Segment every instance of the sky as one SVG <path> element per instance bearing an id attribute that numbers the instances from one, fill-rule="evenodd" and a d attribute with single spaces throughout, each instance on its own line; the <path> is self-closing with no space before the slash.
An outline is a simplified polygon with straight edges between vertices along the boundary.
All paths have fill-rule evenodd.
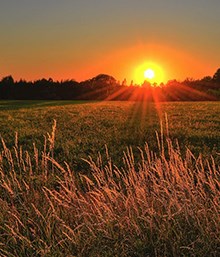
<path id="1" fill-rule="evenodd" d="M 158 82 L 165 82 L 171 79 L 182 80 L 186 78 L 201 78 L 208 75 L 212 76 L 220 65 L 220 26 L 220 0 L 214 0 L 74 0 L 1 0 L 0 5 L 0 78 L 11 74 L 15 79 L 35 80 L 42 78 L 52 78 L 56 80 L 74 79 L 80 81 L 91 78 L 101 73 L 108 74 L 121 81 L 125 78 L 129 81 L 140 82 L 145 69 L 152 68 L 158 73 Z"/>

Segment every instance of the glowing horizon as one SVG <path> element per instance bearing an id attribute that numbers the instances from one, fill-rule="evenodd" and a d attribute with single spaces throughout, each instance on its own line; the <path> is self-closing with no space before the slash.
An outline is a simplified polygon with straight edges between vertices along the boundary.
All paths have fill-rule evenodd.
<path id="1" fill-rule="evenodd" d="M 153 62 L 145 62 L 137 67 L 134 72 L 134 82 L 138 84 L 141 84 L 146 80 L 152 84 L 156 83 L 157 84 L 164 83 L 164 79 L 165 77 L 163 69 L 157 64 Z"/>
<path id="2" fill-rule="evenodd" d="M 128 0 L 125 7 L 124 1 L 102 1 L 98 0 L 93 3 L 87 0 L 77 1 L 64 0 L 60 1 L 47 0 L 43 1 L 25 0 L 17 1 L 16 0 L 4 1 L 0 4 L 0 27 L 1 31 L 0 54 L 0 78 L 11 75 L 16 79 L 35 80 L 43 78 L 52 78 L 56 80 L 74 79 L 79 82 L 93 77 L 101 73 L 109 74 L 120 81 L 126 79 L 129 84 L 132 80 L 137 83 L 142 83 L 141 75 L 135 75 L 137 68 L 150 61 L 161 68 L 161 72 L 155 71 L 155 83 L 165 82 L 172 79 L 183 80 L 188 77 L 198 79 L 207 76 L 212 76 L 219 67 L 220 53 L 219 47 L 220 35 L 218 31 L 220 1 L 212 0 L 199 2 L 188 0 L 180 2 L 173 0 L 143 1 L 139 2 Z"/>

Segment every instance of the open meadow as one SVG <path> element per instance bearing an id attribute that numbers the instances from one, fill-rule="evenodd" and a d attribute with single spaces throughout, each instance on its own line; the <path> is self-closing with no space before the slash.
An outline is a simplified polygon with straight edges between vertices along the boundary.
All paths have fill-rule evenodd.
<path id="1" fill-rule="evenodd" d="M 220 106 L 219 102 L 179 102 L 161 103 L 157 105 L 151 103 L 147 104 L 143 102 L 103 102 L 69 101 L 0 101 L 0 134 L 9 148 L 14 145 L 15 137 L 16 132 L 18 135 L 18 143 L 26 150 L 32 150 L 34 142 L 37 148 L 42 149 L 44 142 L 44 138 L 51 130 L 54 120 L 57 122 L 54 152 L 56 159 L 60 162 L 66 161 L 75 170 L 81 171 L 85 164 L 81 159 L 90 156 L 96 158 L 99 152 L 104 154 L 107 145 L 112 160 L 119 166 L 126 147 L 132 147 L 135 155 L 139 155 L 138 147 L 143 147 L 147 141 L 152 151 L 158 151 L 158 145 L 155 132 L 160 133 L 161 121 L 163 128 L 164 136 L 166 137 L 167 124 L 166 117 L 167 115 L 169 135 L 172 140 L 178 139 L 183 155 L 187 146 L 196 156 L 200 153 L 206 156 L 211 154 L 218 158 L 217 152 L 220 151 Z"/>
<path id="2" fill-rule="evenodd" d="M 111 102 L 61 101 L 0 101 L 0 135 L 2 139 L 0 150 L 0 256 L 158 256 L 217 256 L 220 251 L 219 201 L 220 139 L 220 102 L 173 102 L 155 103 L 120 101 Z"/>

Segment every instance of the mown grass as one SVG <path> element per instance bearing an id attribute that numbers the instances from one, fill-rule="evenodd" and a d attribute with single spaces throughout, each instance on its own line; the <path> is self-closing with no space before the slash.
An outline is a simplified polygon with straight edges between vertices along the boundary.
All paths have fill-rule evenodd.
<path id="1" fill-rule="evenodd" d="M 39 149 L 42 150 L 43 136 L 53 122 L 53 118 L 57 120 L 57 129 L 55 149 L 54 157 L 61 162 L 66 161 L 76 170 L 81 170 L 87 167 L 81 158 L 87 158 L 89 155 L 96 159 L 98 152 L 104 153 L 106 144 L 115 164 L 120 166 L 122 154 L 128 145 L 133 147 L 134 155 L 138 158 L 137 146 L 143 147 L 147 141 L 153 151 L 158 151 L 157 142 L 155 136 L 155 131 L 160 131 L 160 120 L 164 121 L 166 112 L 169 122 L 170 137 L 174 139 L 178 138 L 182 153 L 188 146 L 197 157 L 200 152 L 206 156 L 211 154 L 218 158 L 217 152 L 220 147 L 220 105 L 218 102 L 172 103 L 162 103 L 158 106 L 154 104 L 149 104 L 129 102 L 99 102 L 95 103 L 68 101 L 3 101 L 0 105 L 0 133 L 9 148 L 13 146 L 15 131 L 19 133 L 19 142 L 28 150 L 33 150 L 33 141 Z"/>
<path id="2" fill-rule="evenodd" d="M 51 101 L 39 100 L 23 100 L 25 101 L 19 100 L 9 100 L 11 101 L 5 100 L 1 100 L 0 103 L 0 110 L 15 110 L 27 108 L 36 108 L 43 107 L 58 106 L 69 105 L 69 104 L 73 105 L 86 103 L 91 102 L 96 102 L 94 101 L 79 101 L 81 100 L 72 101 L 64 100 L 66 101 L 58 100 L 60 101 L 49 100 Z"/>
<path id="3" fill-rule="evenodd" d="M 159 105 L 128 102 L 98 102 L 94 103 L 82 102 L 19 102 L 1 102 L 0 115 L 0 131 L 2 138 L 0 150 L 0 256 L 151 256 L 218 256 L 220 249 L 219 190 L 220 116 L 220 106 L 219 102 L 189 103 L 163 103 Z M 52 133 L 48 133 L 53 123 Z"/>

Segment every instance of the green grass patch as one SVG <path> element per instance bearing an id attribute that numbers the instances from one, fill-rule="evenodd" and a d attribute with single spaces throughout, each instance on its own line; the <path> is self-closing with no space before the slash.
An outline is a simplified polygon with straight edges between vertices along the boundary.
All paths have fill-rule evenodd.
<path id="1" fill-rule="evenodd" d="M 189 147 L 197 156 L 200 152 L 206 156 L 213 154 L 218 158 L 217 154 L 220 148 L 220 106 L 219 102 L 182 102 L 160 103 L 158 106 L 152 103 L 118 102 L 97 102 L 73 101 L 0 101 L 0 133 L 6 142 L 9 148 L 14 144 L 15 131 L 19 136 L 19 143 L 29 150 L 33 149 L 33 141 L 40 150 L 43 146 L 43 137 L 52 125 L 54 118 L 57 122 L 57 126 L 55 150 L 55 156 L 60 162 L 67 161 L 76 170 L 82 170 L 86 165 L 80 158 L 87 158 L 89 155 L 96 158 L 99 151 L 102 155 L 105 151 L 106 144 L 115 163 L 120 166 L 122 156 L 127 147 L 132 146 L 136 157 L 138 153 L 137 147 L 142 147 L 146 141 L 155 152 L 159 149 L 155 135 L 155 131 L 160 132 L 160 121 L 162 120 L 165 131 L 165 113 L 168 117 L 169 135 L 172 139 L 178 139 L 182 153 Z"/>
<path id="2" fill-rule="evenodd" d="M 58 101 L 50 100 L 52 101 L 38 100 L 14 100 L 6 101 L 2 100 L 1 102 L 0 100 L 0 110 L 14 110 L 21 109 L 46 107 L 53 106 L 73 105 L 77 104 L 81 104 L 91 102 L 96 102 L 94 101 L 83 101 L 77 100 L 79 101 L 74 101 L 62 100 Z"/>

